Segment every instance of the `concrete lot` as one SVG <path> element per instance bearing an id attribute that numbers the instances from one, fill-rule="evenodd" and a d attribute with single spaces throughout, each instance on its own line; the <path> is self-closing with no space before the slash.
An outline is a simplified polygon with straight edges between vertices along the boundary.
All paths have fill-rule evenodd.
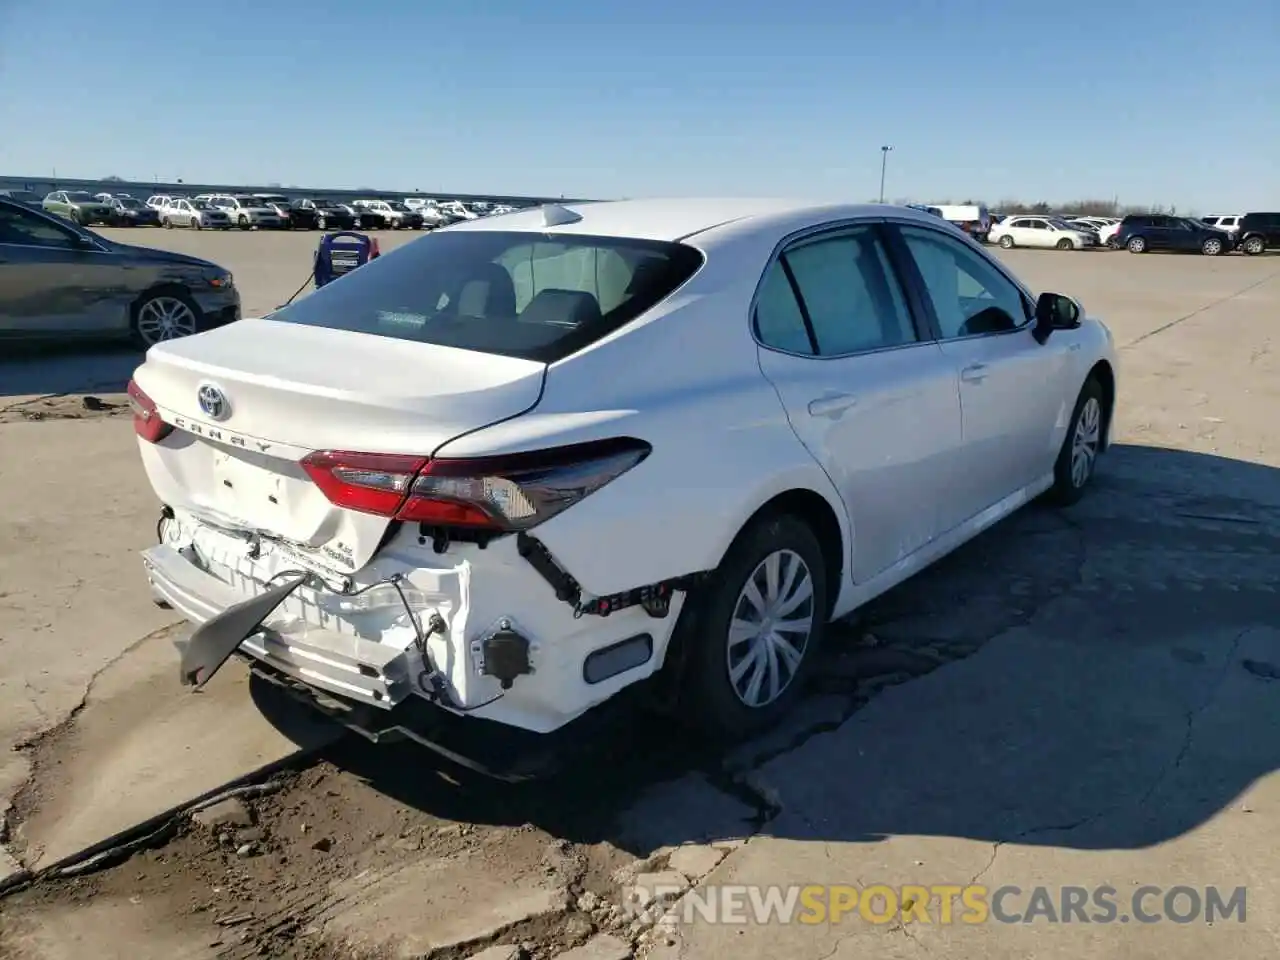
<path id="1" fill-rule="evenodd" d="M 1066 513 L 1032 507 L 877 603 L 831 652 L 822 683 L 786 730 L 724 758 L 694 755 L 666 729 L 639 728 L 584 789 L 576 780 L 518 793 L 442 778 L 422 754 L 342 743 L 303 763 L 274 796 L 249 801 L 245 824 L 194 830 L 81 882 L 45 882 L 0 901 L 0 956 L 73 957 L 92 946 L 100 957 L 345 956 L 391 938 L 403 955 L 466 956 L 465 944 L 522 943 L 539 959 L 606 933 L 627 943 L 595 942 L 595 957 L 637 947 L 660 956 L 825 958 L 876 955 L 1218 957 L 1259 954 L 1280 936 L 1280 904 L 1271 839 L 1280 827 L 1280 735 L 1271 676 L 1280 676 L 1280 450 L 1273 413 L 1280 408 L 1274 326 L 1280 313 L 1280 260 L 1015 251 L 1001 255 L 1035 288 L 1073 293 L 1112 326 L 1122 357 L 1118 442 L 1090 496 Z M 227 677 L 196 701 L 176 688 L 171 616 L 148 603 L 135 553 L 152 539 L 155 510 L 117 394 L 138 358 L 127 351 L 29 353 L 0 364 L 0 628 L 0 801 L 12 800 L 7 846 L 37 869 L 149 816 L 323 742 L 327 732 L 293 718 L 262 720 L 242 678 Z M 616 910 L 630 877 L 653 870 L 678 883 L 1020 886 L 1115 886 L 1122 907 L 1137 886 L 1247 887 L 1247 923 L 957 924 L 843 923 L 753 926 L 696 923 L 646 932 Z M 234 271 L 249 313 L 283 302 L 306 278 L 315 234 L 199 234 L 117 231 L 116 236 L 207 256 Z M 384 232 L 384 249 L 416 237 Z M 1026 910 L 1026 893 L 1006 908 Z"/>

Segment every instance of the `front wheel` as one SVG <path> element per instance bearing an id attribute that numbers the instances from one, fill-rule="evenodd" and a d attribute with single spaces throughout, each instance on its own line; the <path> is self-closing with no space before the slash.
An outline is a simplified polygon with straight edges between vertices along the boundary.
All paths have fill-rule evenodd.
<path id="1" fill-rule="evenodd" d="M 737 741 L 774 726 L 801 694 L 826 629 L 828 584 L 823 552 L 811 527 L 795 516 L 784 514 L 758 519 L 741 532 L 719 566 L 681 613 L 685 651 L 682 701 L 685 718 L 698 731 L 720 741 Z"/>
<path id="2" fill-rule="evenodd" d="M 192 335 L 201 329 L 202 315 L 198 306 L 183 292 L 165 290 L 148 296 L 134 307 L 131 327 L 133 338 L 136 344 L 145 350 L 157 343 Z"/>
<path id="3" fill-rule="evenodd" d="M 322 216 L 317 218 L 316 223 L 316 228 L 322 231 L 326 230 L 327 225 L 327 221 L 325 217 Z"/>
<path id="4" fill-rule="evenodd" d="M 238 224 L 241 229 L 247 231 L 251 229 L 251 225 L 249 219 L 244 215 L 240 215 L 238 219 Z"/>
<path id="5" fill-rule="evenodd" d="M 1147 246 L 1145 239 L 1141 237 L 1131 237 L 1127 244 L 1127 248 L 1130 253 L 1139 254 L 1146 252 Z"/>
<path id="6" fill-rule="evenodd" d="M 1006 234 L 1000 237 L 998 243 L 1001 248 L 1007 250 L 1011 249 L 1016 245 L 1011 235 Z"/>
<path id="7" fill-rule="evenodd" d="M 1056 247 L 1059 250 L 1073 250 L 1075 246 L 1074 242 L 1068 238 L 1064 238 L 1057 242 Z"/>
<path id="8" fill-rule="evenodd" d="M 1208 256 L 1219 256 L 1223 251 L 1223 245 L 1221 241 L 1215 238 L 1205 239 L 1201 249 L 1202 254 Z"/>
<path id="9" fill-rule="evenodd" d="M 198 231 L 203 229 L 202 219 L 199 216 L 195 216 L 191 218 L 190 224 L 193 229 Z"/>
<path id="10" fill-rule="evenodd" d="M 1255 256 L 1263 253 L 1266 246 L 1263 237 L 1253 236 L 1246 239 L 1242 246 L 1243 251 L 1248 255 Z"/>
<path id="11" fill-rule="evenodd" d="M 1091 375 L 1082 388 L 1074 409 L 1071 423 L 1054 467 L 1054 483 L 1049 492 L 1050 499 L 1061 505 L 1071 505 L 1081 498 L 1094 473 L 1097 458 L 1101 452 L 1105 427 L 1104 392 L 1098 379 Z"/>
<path id="12" fill-rule="evenodd" d="M 173 229 L 173 223 L 169 217 L 163 217 L 162 220 L 162 226 L 166 229 Z"/>

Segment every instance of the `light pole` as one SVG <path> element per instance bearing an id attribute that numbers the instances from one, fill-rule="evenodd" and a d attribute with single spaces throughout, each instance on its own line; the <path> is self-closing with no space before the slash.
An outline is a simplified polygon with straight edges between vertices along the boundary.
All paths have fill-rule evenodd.
<path id="1" fill-rule="evenodd" d="M 887 159 L 888 153 L 893 150 L 893 146 L 884 144 L 881 148 L 882 152 L 882 165 L 880 183 L 879 202 L 884 204 L 885 173 L 886 175 Z"/>

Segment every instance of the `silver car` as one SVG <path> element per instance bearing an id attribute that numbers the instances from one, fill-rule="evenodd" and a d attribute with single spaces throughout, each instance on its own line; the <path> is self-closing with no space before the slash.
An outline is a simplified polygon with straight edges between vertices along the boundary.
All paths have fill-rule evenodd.
<path id="1" fill-rule="evenodd" d="M 167 228 L 178 226 L 196 229 L 230 229 L 232 222 L 226 211 L 213 205 L 207 201 L 182 199 L 173 202 L 162 211 L 161 218 L 161 225 Z"/>

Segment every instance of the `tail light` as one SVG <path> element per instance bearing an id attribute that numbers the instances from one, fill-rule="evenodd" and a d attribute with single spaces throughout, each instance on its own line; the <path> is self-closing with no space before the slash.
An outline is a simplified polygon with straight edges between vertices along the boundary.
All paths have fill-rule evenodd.
<path id="1" fill-rule="evenodd" d="M 646 442 L 630 438 L 615 438 L 533 452 L 472 459 L 432 459 L 410 456 L 328 451 L 312 452 L 300 464 L 332 504 L 357 511 L 432 525 L 507 531 L 524 530 L 546 521 L 638 465 L 652 450 Z"/>
<path id="2" fill-rule="evenodd" d="M 138 436 L 152 443 L 158 442 L 172 432 L 174 428 L 162 419 L 155 404 L 147 394 L 131 379 L 127 387 L 127 396 L 133 415 L 134 428 Z"/>

